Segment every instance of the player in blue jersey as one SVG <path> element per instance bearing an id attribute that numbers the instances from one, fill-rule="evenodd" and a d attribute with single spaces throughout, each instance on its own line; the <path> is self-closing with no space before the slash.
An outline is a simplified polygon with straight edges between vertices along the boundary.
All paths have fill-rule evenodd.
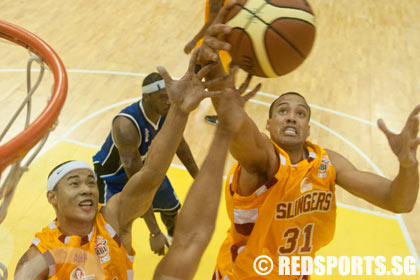
<path id="1" fill-rule="evenodd" d="M 151 73 L 144 80 L 142 86 L 143 98 L 127 107 L 114 117 L 112 124 L 112 129 L 101 149 L 93 158 L 96 172 L 98 176 L 98 185 L 100 192 L 100 198 L 105 202 L 115 194 L 120 192 L 131 176 L 141 169 L 146 158 L 149 147 L 162 126 L 170 106 L 164 80 L 158 73 Z M 153 204 L 143 217 L 150 231 L 150 244 L 152 251 L 160 255 L 164 254 L 165 245 L 168 245 L 168 241 L 173 235 L 176 217 L 180 207 L 180 203 L 168 178 L 165 177 L 154 198 Z M 176 154 L 194 178 L 198 169 L 187 143 L 182 139 Z M 155 219 L 154 212 L 160 212 L 161 218 L 167 229 L 169 237 L 164 236 Z"/>

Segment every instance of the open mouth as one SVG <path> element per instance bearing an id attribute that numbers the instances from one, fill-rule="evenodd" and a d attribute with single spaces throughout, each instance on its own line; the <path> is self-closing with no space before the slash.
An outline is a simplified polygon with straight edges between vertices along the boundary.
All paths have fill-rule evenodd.
<path id="1" fill-rule="evenodd" d="M 296 128 L 292 127 L 287 127 L 283 130 L 284 134 L 292 136 L 296 136 L 297 135 L 297 131 Z"/>
<path id="2" fill-rule="evenodd" d="M 79 206 L 84 210 L 91 210 L 93 208 L 94 204 L 93 200 L 87 199 L 88 200 L 84 200 L 79 203 Z"/>

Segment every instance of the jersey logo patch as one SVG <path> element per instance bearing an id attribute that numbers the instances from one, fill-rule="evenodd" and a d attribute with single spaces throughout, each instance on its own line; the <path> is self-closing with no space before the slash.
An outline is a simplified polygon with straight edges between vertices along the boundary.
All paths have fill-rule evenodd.
<path id="1" fill-rule="evenodd" d="M 329 162 L 328 156 L 324 155 L 323 155 L 321 160 L 320 169 L 319 167 L 318 177 L 321 178 L 325 178 L 327 177 L 327 173 L 329 166 L 330 160 Z"/>
<path id="2" fill-rule="evenodd" d="M 146 128 L 145 131 L 145 142 L 149 142 L 150 134 L 149 129 Z"/>
<path id="3" fill-rule="evenodd" d="M 90 275 L 86 276 L 85 274 L 86 274 L 83 268 L 79 267 L 77 267 L 71 272 L 70 276 L 70 280 L 75 280 L 82 279 L 89 280 L 93 280 L 95 279 L 95 275 Z"/>
<path id="4" fill-rule="evenodd" d="M 95 252 L 97 256 L 100 260 L 101 264 L 102 264 L 110 260 L 111 259 L 109 255 L 109 248 L 107 245 L 107 240 L 103 240 L 103 238 L 102 236 L 98 236 L 96 239 L 95 244 Z"/>
<path id="5" fill-rule="evenodd" d="M 300 187 L 300 192 L 303 193 L 309 191 L 313 190 L 312 189 L 312 185 L 313 187 L 312 183 L 307 183 L 307 179 L 309 178 L 305 177 L 301 182 Z"/>
<path id="6" fill-rule="evenodd" d="M 74 259 L 74 263 L 77 264 L 81 264 L 86 262 L 87 261 L 87 257 L 86 252 L 79 252 L 81 253 L 76 253 Z"/>

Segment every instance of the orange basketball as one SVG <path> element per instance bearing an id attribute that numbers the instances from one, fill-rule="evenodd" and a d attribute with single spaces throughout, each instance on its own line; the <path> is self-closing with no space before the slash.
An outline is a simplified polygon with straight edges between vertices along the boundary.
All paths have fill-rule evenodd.
<path id="1" fill-rule="evenodd" d="M 314 43 L 316 29 L 315 24 L 315 17 L 310 6 L 306 0 L 237 0 L 237 4 L 232 9 L 228 15 L 225 23 L 233 28 L 230 34 L 226 36 L 225 40 L 232 45 L 230 53 L 232 57 L 232 61 L 246 71 L 254 75 L 262 77 L 275 77 L 287 74 L 298 67 L 305 59 L 308 55 Z"/>

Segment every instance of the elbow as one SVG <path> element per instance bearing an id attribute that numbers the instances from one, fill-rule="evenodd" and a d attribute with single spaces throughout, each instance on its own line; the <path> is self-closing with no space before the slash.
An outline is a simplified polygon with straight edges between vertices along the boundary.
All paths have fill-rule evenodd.
<path id="1" fill-rule="evenodd" d="M 397 214 L 401 214 L 410 213 L 414 208 L 414 203 L 404 203 L 406 204 L 402 204 L 392 205 L 394 206 L 390 209 L 393 213 Z"/>

